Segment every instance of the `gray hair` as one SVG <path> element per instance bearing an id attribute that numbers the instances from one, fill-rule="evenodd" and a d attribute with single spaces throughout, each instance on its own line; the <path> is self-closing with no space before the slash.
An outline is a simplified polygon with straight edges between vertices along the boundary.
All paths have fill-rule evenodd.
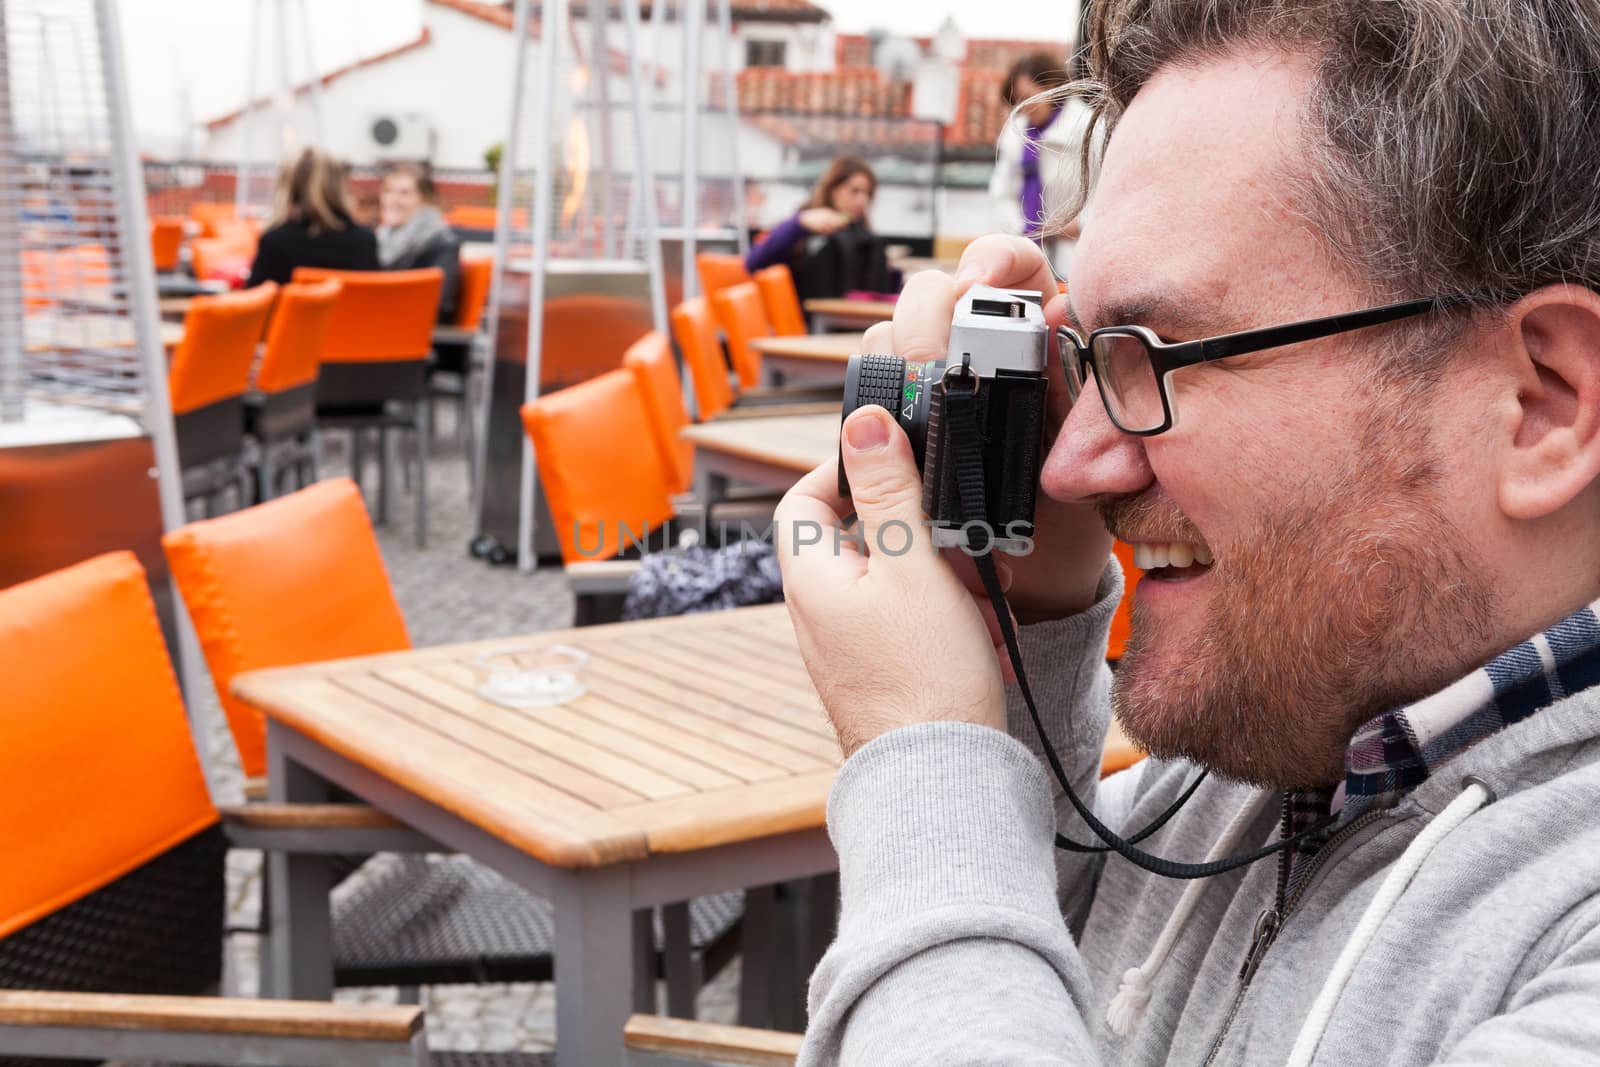
<path id="1" fill-rule="evenodd" d="M 1296 177 L 1304 210 L 1354 277 L 1383 297 L 1476 294 L 1491 302 L 1511 300 L 1549 283 L 1570 282 L 1600 290 L 1600 0 L 1096 0 L 1089 26 L 1090 80 L 1071 87 L 1091 103 L 1098 132 L 1108 136 L 1134 96 L 1158 69 L 1263 47 L 1311 55 L 1317 67 L 1307 111 L 1306 172 Z M 1084 176 L 1090 172 L 1089 136 L 1084 147 Z"/>

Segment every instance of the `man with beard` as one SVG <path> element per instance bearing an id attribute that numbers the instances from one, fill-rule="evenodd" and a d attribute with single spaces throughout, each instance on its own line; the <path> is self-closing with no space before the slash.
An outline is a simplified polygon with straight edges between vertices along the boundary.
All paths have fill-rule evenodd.
<path id="1" fill-rule="evenodd" d="M 1158 876 L 1122 857 L 1057 851 L 1053 835 L 1094 841 L 1049 774 L 969 562 L 942 558 L 923 534 L 903 555 L 853 553 L 854 541 L 795 537 L 800 523 L 920 524 L 920 479 L 906 438 L 881 408 L 857 410 L 842 429 L 852 502 L 837 497 L 832 464 L 806 476 L 779 509 L 786 594 L 804 655 L 847 757 L 828 804 L 843 886 L 840 935 L 813 977 L 805 1063 L 1554 1064 L 1594 1057 L 1600 1045 L 1600 687 L 1600 211 L 1600 8 L 1591 0 L 1103 0 L 1090 33 L 1099 122 L 1110 134 L 1065 299 L 1028 242 L 989 237 L 970 248 L 955 280 L 918 275 L 865 350 L 942 359 L 955 299 L 973 282 L 1038 290 L 1078 340 L 1052 361 L 1054 414 L 1034 553 L 1001 566 L 1042 722 L 1077 792 L 1122 836 L 1148 829 L 1206 771 L 1190 799 L 1138 847 L 1179 863 L 1227 859 L 1291 837 L 1274 857 L 1191 881 Z M 1156 374 L 1160 346 L 1374 310 L 1281 344 Z M 1113 681 L 1101 658 L 1122 579 L 1108 556 L 1110 534 L 1131 543 L 1148 572 L 1137 590 L 1132 643 Z M 1100 741 L 1111 711 L 1153 757 L 1097 784 Z"/>

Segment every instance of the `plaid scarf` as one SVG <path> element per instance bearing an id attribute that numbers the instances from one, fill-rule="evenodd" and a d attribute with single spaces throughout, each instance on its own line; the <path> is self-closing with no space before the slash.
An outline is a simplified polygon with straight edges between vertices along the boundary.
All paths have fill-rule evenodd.
<path id="1" fill-rule="evenodd" d="M 1307 862 L 1334 831 L 1370 810 L 1392 807 L 1452 758 L 1482 740 L 1576 692 L 1600 683 L 1600 600 L 1500 654 L 1481 667 L 1429 697 L 1374 717 L 1355 732 L 1346 750 L 1342 809 L 1335 825 L 1288 850 L 1288 884 L 1292 886 Z M 1327 816 L 1337 802 L 1338 789 L 1304 788 L 1287 792 L 1285 800 L 1285 826 L 1288 834 L 1301 832 Z"/>

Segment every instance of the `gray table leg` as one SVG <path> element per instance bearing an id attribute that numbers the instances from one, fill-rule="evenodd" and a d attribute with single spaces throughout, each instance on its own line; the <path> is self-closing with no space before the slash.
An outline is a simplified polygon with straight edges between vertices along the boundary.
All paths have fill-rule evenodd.
<path id="1" fill-rule="evenodd" d="M 710 464 L 703 456 L 698 459 L 695 468 L 695 483 L 694 492 L 698 501 L 709 510 L 712 504 L 725 498 L 728 494 L 729 480 L 726 475 L 710 469 Z"/>
<path id="2" fill-rule="evenodd" d="M 775 939 L 778 922 L 776 885 L 749 887 L 745 893 L 745 910 L 742 922 L 739 1024 L 746 1027 L 769 1028 L 773 1025 L 772 981 L 775 958 Z"/>
<path id="3" fill-rule="evenodd" d="M 655 967 L 654 910 L 649 908 L 635 910 L 633 914 L 632 961 L 633 981 L 633 1011 L 651 1014 L 657 1013 Z"/>
<path id="4" fill-rule="evenodd" d="M 267 855 L 268 897 L 271 918 L 263 980 L 263 992 L 275 998 L 331 1000 L 333 989 L 330 904 L 331 874 L 326 856 L 272 852 Z M 269 722 L 269 788 L 272 801 L 317 803 L 327 801 L 330 789 L 324 779 L 289 759 L 284 751 L 284 728 Z"/>
<path id="5" fill-rule="evenodd" d="M 633 910 L 630 900 L 630 872 L 625 866 L 599 869 L 557 871 L 552 894 L 556 917 L 555 959 L 557 991 L 557 1067 L 623 1063 L 622 1033 L 633 1000 Z"/>

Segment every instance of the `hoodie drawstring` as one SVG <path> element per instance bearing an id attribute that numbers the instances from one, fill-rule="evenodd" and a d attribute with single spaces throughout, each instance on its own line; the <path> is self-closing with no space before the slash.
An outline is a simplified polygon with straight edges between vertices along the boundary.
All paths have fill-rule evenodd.
<path id="1" fill-rule="evenodd" d="M 1207 878 L 1189 880 L 1176 906 L 1143 965 L 1125 970 L 1118 990 L 1107 1008 L 1106 1020 L 1113 1033 L 1125 1037 L 1137 1026 L 1150 1000 L 1152 983 L 1170 953 L 1208 883 Z M 1207 856 L 1206 863 L 1217 861 L 1231 852 L 1261 807 L 1261 803 L 1269 794 L 1263 791 L 1252 793 L 1227 826 Z"/>
<path id="2" fill-rule="evenodd" d="M 1318 996 L 1290 1054 L 1287 1067 L 1309 1067 L 1329 1023 L 1334 1008 L 1358 962 L 1372 942 L 1379 927 L 1435 846 L 1454 829 L 1494 798 L 1486 783 L 1470 777 L 1459 795 L 1419 834 L 1388 873 L 1354 933 L 1344 948 Z"/>

